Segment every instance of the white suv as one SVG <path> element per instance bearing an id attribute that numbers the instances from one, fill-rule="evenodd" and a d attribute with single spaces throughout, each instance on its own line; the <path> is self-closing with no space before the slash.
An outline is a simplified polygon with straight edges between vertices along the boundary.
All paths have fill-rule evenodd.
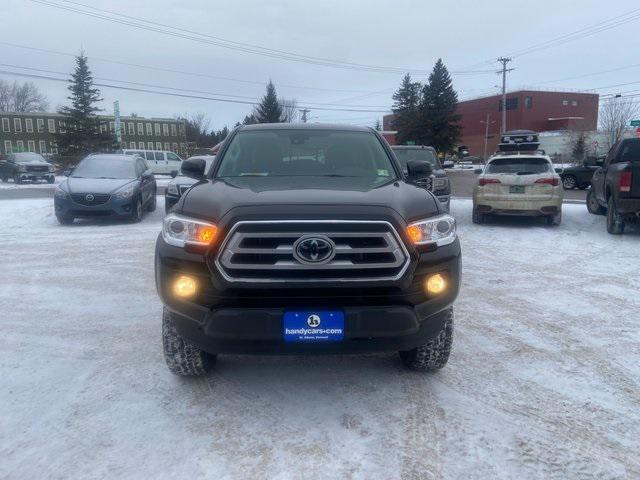
<path id="1" fill-rule="evenodd" d="M 126 155 L 139 155 L 146 160 L 146 162 L 154 174 L 162 174 L 171 175 L 173 171 L 179 172 L 182 164 L 182 160 L 179 156 L 172 152 L 168 151 L 134 149 L 133 149 L 125 149 L 120 152 Z"/>
<path id="2" fill-rule="evenodd" d="M 505 152 L 491 157 L 484 168 L 475 171 L 479 176 L 478 184 L 474 187 L 473 202 L 473 223 L 483 223 L 487 215 L 545 216 L 549 225 L 559 225 L 561 221 L 564 190 L 559 176 L 556 172 L 550 158 L 537 152 L 528 152 Z"/>

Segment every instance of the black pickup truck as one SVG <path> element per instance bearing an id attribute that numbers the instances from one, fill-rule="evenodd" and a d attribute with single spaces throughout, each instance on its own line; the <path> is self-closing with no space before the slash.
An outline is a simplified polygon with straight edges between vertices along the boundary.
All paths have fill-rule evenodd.
<path id="1" fill-rule="evenodd" d="M 42 155 L 31 152 L 19 152 L 17 153 L 11 153 L 7 155 L 5 160 L 0 160 L 0 177 L 5 184 L 9 179 L 13 179 L 16 184 L 20 184 L 27 180 L 31 181 L 44 180 L 51 184 L 55 181 L 54 169 L 53 165 L 47 162 Z"/>
<path id="2" fill-rule="evenodd" d="M 610 150 L 602 167 L 596 170 L 591 181 L 591 188 L 587 196 L 587 208 L 591 214 L 607 215 L 607 231 L 612 234 L 623 234 L 626 222 L 637 221 L 640 217 L 640 139 L 624 139 L 616 143 Z"/>
<path id="3" fill-rule="evenodd" d="M 219 353 L 304 354 L 398 351 L 405 366 L 419 370 L 441 369 L 447 362 L 453 339 L 453 304 L 460 286 L 461 253 L 454 220 L 433 194 L 415 183 L 432 172 L 428 162 L 409 161 L 406 176 L 385 140 L 371 128 L 301 124 L 266 124 L 237 127 L 221 148 L 214 168 L 206 174 L 204 159 L 185 160 L 181 171 L 201 181 L 186 191 L 165 219 L 156 246 L 155 268 L 157 290 L 165 306 L 163 316 L 163 345 L 167 366 L 178 375 L 205 374 Z"/>

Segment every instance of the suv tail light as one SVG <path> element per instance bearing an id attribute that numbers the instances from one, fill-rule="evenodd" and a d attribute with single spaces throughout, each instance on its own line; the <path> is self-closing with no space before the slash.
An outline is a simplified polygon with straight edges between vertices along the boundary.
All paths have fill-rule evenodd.
<path id="1" fill-rule="evenodd" d="M 555 177 L 551 178 L 542 178 L 535 181 L 535 183 L 540 184 L 548 184 L 554 186 L 558 186 L 559 184 L 559 179 Z"/>
<path id="2" fill-rule="evenodd" d="M 632 179 L 632 172 L 630 171 L 623 171 L 620 176 L 619 183 L 619 188 L 620 192 L 629 192 L 631 191 Z"/>
<path id="3" fill-rule="evenodd" d="M 489 184 L 498 184 L 502 182 L 498 179 L 494 178 L 480 178 L 479 181 L 479 185 L 482 186 Z"/>

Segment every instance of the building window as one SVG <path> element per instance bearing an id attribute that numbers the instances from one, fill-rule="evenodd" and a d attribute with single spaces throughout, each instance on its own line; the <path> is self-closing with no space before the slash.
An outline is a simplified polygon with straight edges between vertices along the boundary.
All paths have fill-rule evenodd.
<path id="1" fill-rule="evenodd" d="M 33 140 L 28 140 L 27 143 L 27 148 L 29 152 L 35 152 L 35 141 Z"/>
<path id="2" fill-rule="evenodd" d="M 33 120 L 30 118 L 26 118 L 25 121 L 26 132 L 31 133 L 33 133 Z"/>
<path id="3" fill-rule="evenodd" d="M 154 149 L 153 145 L 153 142 L 147 142 L 147 148 L 148 150 L 152 150 Z"/>
<path id="4" fill-rule="evenodd" d="M 574 101 L 571 101 L 571 106 L 575 106 L 574 107 L 578 106 L 578 102 L 576 100 L 572 100 Z"/>
<path id="5" fill-rule="evenodd" d="M 55 143 L 56 142 L 50 142 L 50 150 L 52 154 L 58 154 L 58 149 Z"/>
<path id="6" fill-rule="evenodd" d="M 143 123 L 139 122 L 138 124 L 137 122 L 137 133 L 139 136 L 143 136 L 144 134 L 144 127 Z"/>
<path id="7" fill-rule="evenodd" d="M 151 136 L 153 135 L 152 124 L 150 123 L 146 123 L 146 134 L 147 136 Z"/>
<path id="8" fill-rule="evenodd" d="M 178 149 L 178 144 L 174 142 L 172 145 L 172 151 L 177 153 Z"/>
<path id="9" fill-rule="evenodd" d="M 518 99 L 517 97 L 515 98 L 507 98 L 506 101 L 506 109 L 507 111 L 511 110 L 515 110 L 518 109 Z M 502 111 L 502 100 L 500 100 L 499 103 L 499 111 Z"/>
<path id="10" fill-rule="evenodd" d="M 2 128 L 3 132 L 10 132 L 10 122 L 8 118 L 2 118 Z"/>
<path id="11" fill-rule="evenodd" d="M 4 145 L 5 153 L 7 154 L 12 153 L 12 144 L 11 140 L 6 140 L 4 141 Z"/>
<path id="12" fill-rule="evenodd" d="M 17 133 L 22 132 L 22 125 L 21 118 L 14 118 L 14 132 Z"/>
<path id="13" fill-rule="evenodd" d="M 23 152 L 24 150 L 24 143 L 22 140 L 18 140 L 16 143 L 16 147 L 18 152 Z"/>
<path id="14" fill-rule="evenodd" d="M 155 122 L 154 127 L 155 136 L 160 136 L 161 134 L 161 128 L 160 124 L 156 123 Z"/>
<path id="15" fill-rule="evenodd" d="M 128 131 L 129 135 L 135 135 L 135 126 L 133 122 L 128 122 Z"/>
<path id="16" fill-rule="evenodd" d="M 156 142 L 156 149 L 158 150 L 162 150 L 162 143 L 160 142 Z"/>
<path id="17" fill-rule="evenodd" d="M 164 150 L 169 151 L 170 149 L 170 144 L 169 142 L 165 142 L 164 145 Z"/>
<path id="18" fill-rule="evenodd" d="M 109 124 L 109 131 L 111 132 L 115 132 L 115 121 L 110 121 Z"/>
<path id="19" fill-rule="evenodd" d="M 39 143 L 39 149 L 41 154 L 46 154 L 47 152 L 46 141 L 42 140 L 40 140 Z"/>
<path id="20" fill-rule="evenodd" d="M 53 119 L 48 119 L 48 129 L 49 133 L 55 133 L 55 120 Z"/>
<path id="21" fill-rule="evenodd" d="M 138 144 L 138 148 L 142 150 L 146 149 L 145 148 L 145 143 L 143 141 L 139 141 Z"/>
<path id="22" fill-rule="evenodd" d="M 169 135 L 169 129 L 168 124 L 162 124 L 162 129 L 164 137 Z"/>
<path id="23" fill-rule="evenodd" d="M 37 127 L 37 132 L 39 133 L 43 133 L 44 131 L 44 120 L 42 119 L 37 119 L 36 123 Z"/>
<path id="24" fill-rule="evenodd" d="M 106 133 L 107 129 L 107 125 L 104 123 L 100 123 L 100 133 Z"/>
<path id="25" fill-rule="evenodd" d="M 567 106 L 569 105 L 569 101 L 567 100 L 563 100 L 562 103 L 563 106 Z"/>
<path id="26" fill-rule="evenodd" d="M 130 141 L 129 145 L 130 149 L 135 149 L 136 147 L 136 143 L 134 141 Z"/>
<path id="27" fill-rule="evenodd" d="M 175 124 L 171 124 L 170 129 L 171 127 L 171 136 L 177 136 L 177 131 L 176 126 Z"/>
<path id="28" fill-rule="evenodd" d="M 185 134 L 185 126 L 184 124 L 180 124 L 179 127 L 179 132 L 181 136 L 184 136 Z"/>
<path id="29" fill-rule="evenodd" d="M 527 109 L 531 109 L 533 105 L 533 100 L 531 96 L 526 96 L 525 99 L 525 108 Z"/>

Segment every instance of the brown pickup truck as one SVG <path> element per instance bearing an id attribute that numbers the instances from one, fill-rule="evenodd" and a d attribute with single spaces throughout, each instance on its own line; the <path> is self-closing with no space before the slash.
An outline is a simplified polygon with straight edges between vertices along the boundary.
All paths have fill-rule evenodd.
<path id="1" fill-rule="evenodd" d="M 603 215 L 607 214 L 607 231 L 612 234 L 623 234 L 626 222 L 640 220 L 640 138 L 624 139 L 618 142 L 610 149 L 603 166 L 595 171 L 591 181 L 591 188 L 587 197 L 587 207 L 590 213 Z"/>

